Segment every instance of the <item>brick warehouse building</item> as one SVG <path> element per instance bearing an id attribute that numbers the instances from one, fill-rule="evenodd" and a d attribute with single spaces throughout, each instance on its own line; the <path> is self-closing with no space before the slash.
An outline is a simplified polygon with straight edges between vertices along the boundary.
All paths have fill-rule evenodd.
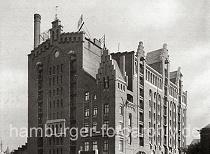
<path id="1" fill-rule="evenodd" d="M 78 153 L 83 154 L 87 153 L 110 154 L 177 154 L 181 153 L 181 149 L 186 146 L 185 130 L 186 126 L 187 92 L 183 91 L 182 75 L 180 68 L 176 71 L 171 72 L 168 52 L 166 43 L 161 49 L 149 52 L 145 55 L 143 43 L 139 43 L 137 51 L 112 53 L 110 54 L 106 48 L 102 48 L 100 42 L 96 39 L 92 40 L 86 37 L 84 32 L 78 32 L 66 33 L 62 32 L 62 27 L 58 19 L 52 22 L 52 27 L 50 30 L 50 37 L 42 43 L 40 43 L 40 30 L 41 16 L 35 13 L 34 18 L 34 48 L 28 56 L 28 118 L 29 134 L 31 128 L 39 127 L 44 129 L 46 125 L 54 130 L 56 128 L 54 134 L 61 134 L 61 137 L 42 137 L 40 132 L 37 133 L 38 137 L 32 136 L 28 138 L 28 153 L 35 154 L 74 154 Z M 91 138 L 88 134 L 86 137 L 79 136 L 77 140 L 71 140 L 70 133 L 65 137 L 62 130 L 66 127 L 73 128 L 94 128 Z M 118 129 L 128 128 L 128 132 L 127 136 L 123 136 L 121 131 L 111 137 L 102 134 L 101 130 L 102 126 Z M 132 135 L 131 128 L 137 128 L 139 135 L 134 137 Z M 88 129 L 85 129 L 85 133 L 89 133 Z"/>

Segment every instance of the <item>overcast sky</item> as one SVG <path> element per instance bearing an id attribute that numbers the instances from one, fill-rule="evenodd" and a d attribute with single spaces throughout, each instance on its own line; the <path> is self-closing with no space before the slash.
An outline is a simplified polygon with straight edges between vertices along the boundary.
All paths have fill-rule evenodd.
<path id="1" fill-rule="evenodd" d="M 18 127 L 27 127 L 27 54 L 33 49 L 33 14 L 38 13 L 42 15 L 41 27 L 41 31 L 45 31 L 49 29 L 54 18 L 55 12 L 55 6 L 59 5 L 58 16 L 62 23 L 65 32 L 75 31 L 77 27 L 77 23 L 81 14 L 83 14 L 86 26 L 92 37 L 101 38 L 103 34 L 106 34 L 106 43 L 111 52 L 116 51 L 120 42 L 120 51 L 126 51 L 137 50 L 138 42 L 143 40 L 146 52 L 161 48 L 163 43 L 167 43 L 169 51 L 172 71 L 181 66 L 184 77 L 184 87 L 188 92 L 188 126 L 199 129 L 210 123 L 210 32 L 210 0 L 120 0 L 61 0 L 57 1 L 53 0 L 30 0 L 7 0 L 1 1 L 0 12 L 0 107 L 0 139 L 3 140 L 4 146 L 9 145 L 11 149 L 23 144 L 26 142 L 26 138 L 13 137 L 9 139 L 9 124 Z M 192 139 L 192 137 L 188 137 L 188 144 Z"/>

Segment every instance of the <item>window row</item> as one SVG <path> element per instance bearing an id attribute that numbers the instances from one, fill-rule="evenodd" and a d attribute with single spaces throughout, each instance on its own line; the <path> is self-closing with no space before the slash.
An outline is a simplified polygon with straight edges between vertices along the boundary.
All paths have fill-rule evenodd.
<path id="1" fill-rule="evenodd" d="M 97 141 L 93 141 L 92 144 L 92 150 L 90 147 L 90 142 L 89 141 L 85 141 L 84 144 L 84 151 L 88 151 L 97 150 L 98 148 L 98 142 Z M 103 152 L 107 152 L 107 154 L 108 154 L 109 147 L 108 140 L 104 140 L 103 145 Z"/>
<path id="2" fill-rule="evenodd" d="M 83 126 L 85 129 L 86 133 L 88 133 L 90 128 L 92 128 L 93 133 L 97 131 L 98 125 L 98 123 L 94 121 L 93 120 L 92 125 L 88 124 L 90 123 L 84 122 Z M 103 127 L 104 130 L 107 130 L 109 127 L 109 123 L 110 125 L 109 120 L 104 120 L 104 121 L 101 128 L 100 129 Z"/>
<path id="3" fill-rule="evenodd" d="M 58 95 L 56 96 L 61 95 L 63 95 L 63 87 L 59 87 L 61 88 L 52 89 L 54 90 L 49 90 L 48 94 L 49 96 L 50 97 L 54 96 Z"/>
<path id="4" fill-rule="evenodd" d="M 104 115 L 107 116 L 108 116 L 109 112 L 109 104 L 104 104 L 103 111 Z M 89 108 L 85 108 L 84 111 L 84 117 L 89 117 L 90 115 L 90 109 Z M 99 107 L 95 106 L 93 108 L 93 116 L 96 117 L 98 113 L 98 108 Z"/>
<path id="5" fill-rule="evenodd" d="M 55 112 L 57 113 L 53 112 L 55 113 L 49 113 L 48 118 L 49 120 L 56 119 L 64 119 L 64 116 L 62 111 L 60 112 Z"/>
<path id="6" fill-rule="evenodd" d="M 49 78 L 49 86 L 53 86 L 57 84 L 58 86 L 58 84 L 62 84 L 63 82 L 63 77 L 61 74 L 60 76 L 58 75 L 56 76 L 51 77 L 53 78 Z"/>
<path id="7" fill-rule="evenodd" d="M 177 98 L 178 93 L 176 88 L 175 88 L 171 86 L 170 85 L 169 91 L 169 95 L 170 95 L 175 98 Z"/>
<path id="8" fill-rule="evenodd" d="M 148 70 L 146 70 L 146 80 L 148 81 L 159 88 L 162 89 L 163 85 L 162 79 L 159 77 L 155 75 L 155 74 Z"/>
<path id="9" fill-rule="evenodd" d="M 49 154 L 63 154 L 63 149 L 61 148 L 58 148 L 54 149 L 49 149 Z"/>
<path id="10" fill-rule="evenodd" d="M 86 95 L 84 97 L 85 101 L 89 101 L 91 98 L 91 95 L 89 91 L 86 91 L 84 95 Z M 93 94 L 93 98 L 91 99 L 95 100 L 96 100 L 96 94 Z"/>
<path id="11" fill-rule="evenodd" d="M 50 110 L 52 108 L 59 108 L 59 107 L 63 108 L 64 104 L 63 106 L 63 99 L 57 99 L 57 102 L 56 100 L 50 101 L 49 102 L 49 106 Z"/>
<path id="12" fill-rule="evenodd" d="M 64 141 L 63 143 L 63 137 L 48 137 L 48 145 L 63 145 Z"/>
<path id="13" fill-rule="evenodd" d="M 56 74 L 62 73 L 64 68 L 63 69 L 64 65 L 62 64 L 54 66 L 53 66 L 49 68 L 49 75 L 55 74 L 58 73 Z"/>
<path id="14" fill-rule="evenodd" d="M 118 82 L 118 89 L 123 90 L 121 91 L 125 91 L 125 85 L 123 85 L 123 84 Z"/>

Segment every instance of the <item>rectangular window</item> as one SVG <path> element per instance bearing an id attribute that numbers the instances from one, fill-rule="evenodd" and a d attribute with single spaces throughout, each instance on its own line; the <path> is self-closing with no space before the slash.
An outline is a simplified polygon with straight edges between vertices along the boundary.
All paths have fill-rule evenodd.
<path id="1" fill-rule="evenodd" d="M 59 88 L 56 89 L 56 94 L 59 95 Z"/>
<path id="2" fill-rule="evenodd" d="M 123 122 L 120 122 L 119 127 L 119 132 L 121 133 L 123 130 L 124 126 L 122 125 L 124 125 Z"/>
<path id="3" fill-rule="evenodd" d="M 144 109 L 144 104 L 143 100 L 139 100 L 140 109 L 144 110 L 142 109 Z"/>
<path id="4" fill-rule="evenodd" d="M 60 67 L 62 73 L 63 71 L 63 64 L 61 64 L 61 69 Z"/>
<path id="5" fill-rule="evenodd" d="M 61 99 L 60 104 L 61 102 L 61 107 L 63 107 L 63 99 Z"/>
<path id="6" fill-rule="evenodd" d="M 97 116 L 98 109 L 96 108 L 98 107 L 94 107 L 93 112 L 93 116 Z"/>
<path id="7" fill-rule="evenodd" d="M 140 122 L 144 122 L 144 114 L 141 112 L 139 112 L 139 118 Z"/>
<path id="8" fill-rule="evenodd" d="M 129 137 L 129 143 L 131 146 L 132 142 L 132 134 L 130 132 Z"/>
<path id="9" fill-rule="evenodd" d="M 50 66 L 49 71 L 49 75 L 53 74 L 52 73 L 52 68 Z"/>
<path id="10" fill-rule="evenodd" d="M 90 93 L 89 92 L 85 92 L 85 101 L 88 101 L 90 98 Z"/>
<path id="11" fill-rule="evenodd" d="M 95 93 L 93 99 L 96 100 L 97 96 L 96 98 L 96 94 Z"/>
<path id="12" fill-rule="evenodd" d="M 108 151 L 108 140 L 105 140 L 104 143 L 103 147 L 103 151 L 106 151 L 104 152 Z"/>
<path id="13" fill-rule="evenodd" d="M 143 135 L 144 128 L 143 125 L 139 125 L 139 135 Z"/>
<path id="14" fill-rule="evenodd" d="M 53 66 L 53 74 L 55 74 L 55 66 Z"/>
<path id="15" fill-rule="evenodd" d="M 123 144 L 123 140 L 120 140 L 119 143 L 119 151 L 122 152 L 123 152 L 123 147 L 124 149 Z"/>
<path id="16" fill-rule="evenodd" d="M 85 151 L 89 151 L 89 142 L 85 142 Z"/>
<path id="17" fill-rule="evenodd" d="M 129 113 L 129 119 L 128 123 L 131 128 L 132 126 L 132 115 L 133 114 Z"/>
<path id="18" fill-rule="evenodd" d="M 57 76 L 57 81 L 56 79 L 58 85 L 59 83 L 59 76 Z"/>
<path id="19" fill-rule="evenodd" d="M 140 146 L 144 146 L 144 139 L 145 138 L 141 137 L 140 136 L 139 141 Z"/>
<path id="20" fill-rule="evenodd" d="M 107 120 L 104 121 L 104 126 L 102 126 L 106 129 L 108 129 L 109 125 L 109 121 Z"/>
<path id="21" fill-rule="evenodd" d="M 86 133 L 88 133 L 89 129 L 89 124 L 88 123 L 84 123 L 85 134 Z"/>
<path id="22" fill-rule="evenodd" d="M 93 132 L 95 133 L 97 130 L 97 122 L 93 122 Z"/>
<path id="23" fill-rule="evenodd" d="M 89 109 L 87 107 L 85 110 L 85 117 L 89 117 Z"/>
<path id="24" fill-rule="evenodd" d="M 121 116 L 122 114 L 123 116 L 123 106 L 120 106 L 119 111 Z"/>
<path id="25" fill-rule="evenodd" d="M 55 77 L 53 77 L 53 85 L 55 85 Z"/>
<path id="26" fill-rule="evenodd" d="M 93 141 L 93 150 L 97 150 L 98 149 L 97 145 L 97 141 Z"/>
<path id="27" fill-rule="evenodd" d="M 59 99 L 57 99 L 57 107 L 59 107 Z"/>
<path id="28" fill-rule="evenodd" d="M 109 104 L 105 104 L 104 107 L 104 114 L 107 115 L 108 115 L 109 111 Z"/>
<path id="29" fill-rule="evenodd" d="M 61 74 L 60 79 L 60 83 L 63 83 L 63 76 Z"/>

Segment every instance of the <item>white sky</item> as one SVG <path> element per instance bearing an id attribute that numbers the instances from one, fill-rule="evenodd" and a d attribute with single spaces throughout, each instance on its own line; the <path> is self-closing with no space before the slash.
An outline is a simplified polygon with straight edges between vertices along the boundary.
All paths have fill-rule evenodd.
<path id="1" fill-rule="evenodd" d="M 104 34 L 106 34 L 106 43 L 110 51 L 116 51 L 120 42 L 120 51 L 126 51 L 136 50 L 139 41 L 144 41 L 145 52 L 161 48 L 163 43 L 167 42 L 173 70 L 180 66 L 182 67 L 182 72 L 184 76 L 184 86 L 188 93 L 188 126 L 199 129 L 210 123 L 210 95 L 208 95 L 210 91 L 210 29 L 210 1 L 206 0 L 122 0 L 58 0 L 30 0 L 7 0 L 1 2 L 0 11 L 0 106 L 0 137 L 3 141 L 5 146 L 9 145 L 12 149 L 25 143 L 26 138 L 9 138 L 9 124 L 18 127 L 27 127 L 27 55 L 33 47 L 33 13 L 39 13 L 42 17 L 41 30 L 45 31 L 49 29 L 54 18 L 55 12 L 55 5 L 59 6 L 58 15 L 66 32 L 76 30 L 78 20 L 81 14 L 83 14 L 86 25 L 92 37 L 100 38 Z M 188 144 L 192 139 L 192 137 L 188 137 Z"/>

